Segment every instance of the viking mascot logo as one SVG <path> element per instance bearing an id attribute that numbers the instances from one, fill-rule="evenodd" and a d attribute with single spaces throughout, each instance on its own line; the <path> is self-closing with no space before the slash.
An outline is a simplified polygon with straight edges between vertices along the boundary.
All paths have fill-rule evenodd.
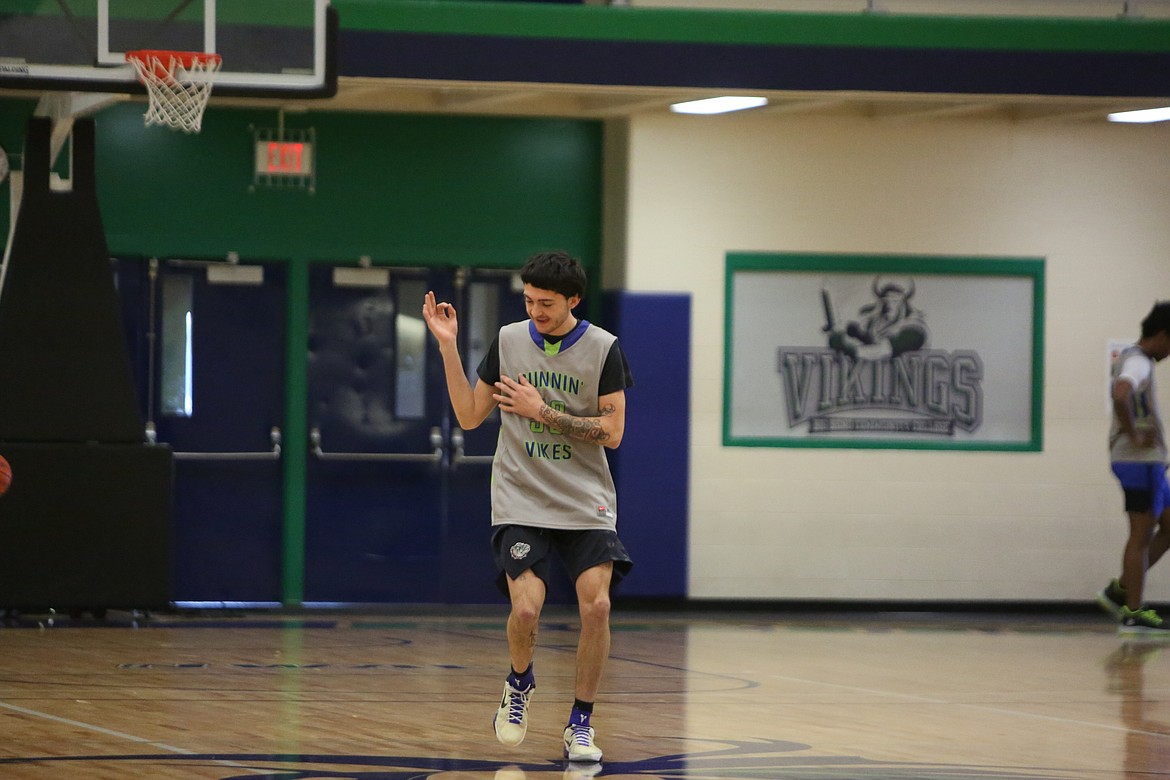
<path id="1" fill-rule="evenodd" d="M 836 329 L 828 290 L 822 290 L 827 319 L 826 330 L 830 332 L 829 347 L 854 359 L 876 360 L 898 356 L 904 353 L 925 348 L 929 340 L 929 332 L 922 313 L 911 304 L 916 289 L 912 279 L 905 285 L 893 281 L 883 282 L 878 276 L 871 286 L 876 301 L 859 309 L 860 321 L 849 321 L 843 331 Z"/>
<path id="2" fill-rule="evenodd" d="M 974 351 L 930 349 L 930 332 L 923 312 L 913 301 L 917 290 L 913 280 L 897 281 L 876 276 L 870 284 L 873 300 L 859 308 L 856 318 L 841 325 L 828 289 L 821 290 L 828 347 L 779 347 L 776 366 L 782 378 L 790 428 L 807 424 L 810 435 L 837 434 L 932 436 L 953 436 L 957 430 L 972 432 L 982 424 L 982 360 Z"/>

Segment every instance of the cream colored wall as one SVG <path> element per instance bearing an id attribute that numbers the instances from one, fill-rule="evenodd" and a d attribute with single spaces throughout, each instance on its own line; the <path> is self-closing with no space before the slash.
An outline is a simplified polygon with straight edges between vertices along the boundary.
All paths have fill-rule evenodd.
<path id="1" fill-rule="evenodd" d="M 1170 298 L 1170 124 L 1149 126 L 1024 123 L 997 120 L 897 122 L 889 120 L 773 117 L 747 112 L 716 117 L 646 116 L 630 122 L 628 139 L 628 223 L 625 244 L 627 288 L 636 291 L 690 291 L 693 295 L 689 596 L 695 598 L 962 600 L 1088 600 L 1118 568 L 1125 521 L 1106 458 L 1105 351 L 1109 338 L 1136 338 L 1139 322 L 1156 297 Z M 1046 257 L 1044 448 L 1040 453 L 980 453 L 723 447 L 721 441 L 725 253 L 740 250 Z M 1149 597 L 1170 601 L 1170 563 L 1151 574 Z M 1163 366 L 1163 387 L 1170 392 L 1170 370 Z"/>

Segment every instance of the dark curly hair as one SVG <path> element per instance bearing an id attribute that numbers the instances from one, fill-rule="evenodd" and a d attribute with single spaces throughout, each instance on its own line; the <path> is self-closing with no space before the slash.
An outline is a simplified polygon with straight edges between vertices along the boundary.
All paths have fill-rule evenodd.
<path id="1" fill-rule="evenodd" d="M 520 271 L 521 280 L 525 283 L 542 290 L 549 290 L 563 295 L 567 298 L 575 296 L 584 297 L 587 281 L 584 269 L 579 261 L 564 251 L 558 250 L 538 253 L 531 256 Z"/>
<path id="2" fill-rule="evenodd" d="M 1154 336 L 1160 332 L 1170 333 L 1170 301 L 1161 301 L 1154 304 L 1149 314 L 1141 321 L 1141 338 L 1148 338 Z"/>

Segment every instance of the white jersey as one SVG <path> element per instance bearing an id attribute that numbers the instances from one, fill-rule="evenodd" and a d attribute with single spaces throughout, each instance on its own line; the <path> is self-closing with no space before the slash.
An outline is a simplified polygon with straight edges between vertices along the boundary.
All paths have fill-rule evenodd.
<path id="1" fill-rule="evenodd" d="M 1111 373 L 1113 383 L 1121 376 L 1128 360 L 1144 361 L 1144 365 L 1139 365 L 1137 373 L 1140 378 L 1132 393 L 1135 426 L 1139 431 L 1152 429 L 1154 433 L 1154 446 L 1146 448 L 1136 447 L 1128 436 L 1124 434 L 1115 413 L 1112 418 L 1109 438 L 1111 462 L 1166 462 L 1167 454 L 1162 423 L 1158 412 L 1153 367 L 1155 362 L 1143 353 L 1135 344 L 1121 351 L 1113 363 Z M 1120 381 L 1131 381 L 1127 378 Z"/>
<path id="2" fill-rule="evenodd" d="M 571 439 L 544 423 L 507 413 L 501 415 L 501 431 L 493 462 L 492 487 L 492 526 L 511 524 L 560 529 L 616 529 L 616 492 L 604 448 L 596 443 Z M 528 320 L 503 326 L 499 334 L 500 375 L 516 379 L 522 375 L 540 392 L 548 406 L 578 417 L 598 416 L 598 388 L 606 358 L 617 337 L 601 328 L 585 322 L 581 332 L 568 335 L 558 344 L 547 345 Z"/>

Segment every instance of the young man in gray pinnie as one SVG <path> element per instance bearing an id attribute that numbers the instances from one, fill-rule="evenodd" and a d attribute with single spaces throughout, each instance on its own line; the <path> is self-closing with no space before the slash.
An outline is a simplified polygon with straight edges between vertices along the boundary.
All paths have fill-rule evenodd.
<path id="1" fill-rule="evenodd" d="M 610 589 L 633 565 L 616 532 L 616 495 L 604 448 L 617 448 L 624 434 L 625 389 L 634 383 L 616 336 L 572 314 L 586 291 L 586 275 L 578 260 L 561 251 L 532 255 L 520 272 L 529 319 L 504 326 L 478 368 L 474 389 L 467 379 L 457 348 L 458 325 L 454 307 L 426 293 L 422 314 L 441 351 L 451 404 L 461 428 L 476 429 L 497 406 L 502 411 L 500 436 L 493 462 L 492 491 L 492 544 L 500 573 L 497 584 L 511 599 L 507 633 L 511 667 L 494 721 L 497 739 L 505 745 L 519 745 L 526 735 L 528 701 L 535 687 L 533 662 L 540 615 L 545 600 L 552 550 L 556 551 L 575 586 L 581 622 L 576 661 L 575 701 L 563 734 L 565 759 L 597 763 L 603 757 L 589 722 L 610 648 Z"/>

